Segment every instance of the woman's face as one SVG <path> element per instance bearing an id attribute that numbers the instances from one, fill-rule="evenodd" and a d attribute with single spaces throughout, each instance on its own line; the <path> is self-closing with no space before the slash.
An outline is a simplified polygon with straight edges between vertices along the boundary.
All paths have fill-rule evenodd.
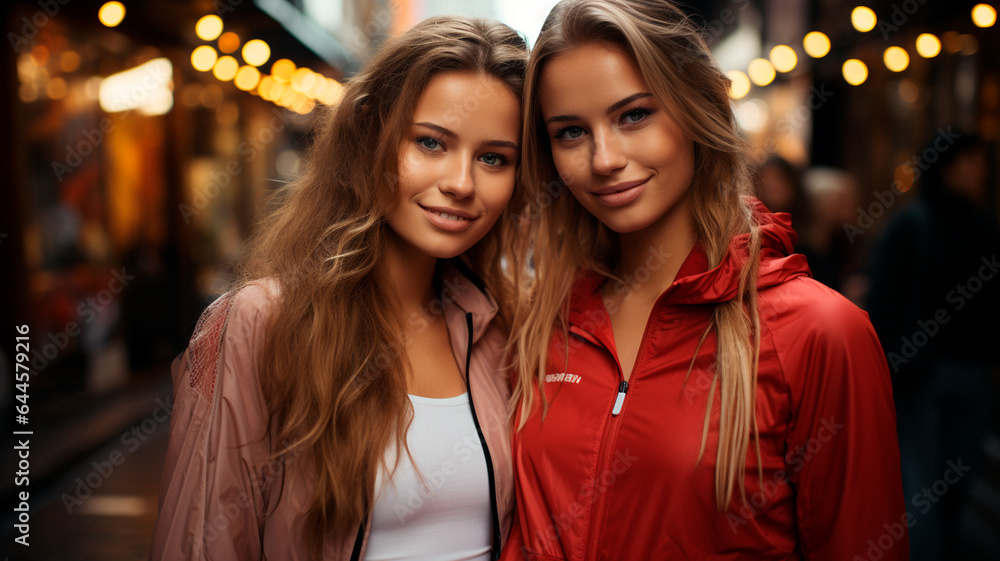
<path id="1" fill-rule="evenodd" d="M 402 140 L 399 152 L 399 174 L 396 195 L 397 206 L 387 219 L 389 227 L 410 248 L 436 258 L 448 258 L 460 255 L 485 236 L 496 221 L 513 193 L 516 161 L 519 151 L 521 104 L 517 96 L 500 80 L 482 74 L 447 72 L 434 76 L 420 95 L 409 130 Z"/>
<path id="2" fill-rule="evenodd" d="M 642 230 L 678 212 L 687 212 L 684 197 L 692 177 L 694 162 L 692 141 L 685 137 L 677 123 L 652 93 L 633 58 L 619 47 L 604 43 L 588 43 L 556 56 L 544 67 L 539 80 L 539 103 L 552 148 L 552 156 L 557 170 L 569 189 L 584 207 L 612 230 L 622 233 Z"/>

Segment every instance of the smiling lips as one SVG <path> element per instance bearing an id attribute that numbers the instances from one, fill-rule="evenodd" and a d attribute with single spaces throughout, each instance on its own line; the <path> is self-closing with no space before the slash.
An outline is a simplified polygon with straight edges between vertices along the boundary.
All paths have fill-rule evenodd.
<path id="1" fill-rule="evenodd" d="M 439 228 L 452 232 L 457 232 L 465 230 L 476 220 L 476 216 L 467 212 L 457 210 L 445 207 L 427 207 L 420 205 L 422 209 L 430 222 Z"/>
<path id="2" fill-rule="evenodd" d="M 598 200 L 607 206 L 616 207 L 625 205 L 633 201 L 641 195 L 650 177 L 645 178 L 645 179 L 620 183 L 591 192 Z"/>

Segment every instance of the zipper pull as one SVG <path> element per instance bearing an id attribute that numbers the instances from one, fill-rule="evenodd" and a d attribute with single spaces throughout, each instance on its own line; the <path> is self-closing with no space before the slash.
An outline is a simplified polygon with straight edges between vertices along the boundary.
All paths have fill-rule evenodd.
<path id="1" fill-rule="evenodd" d="M 620 413 L 622 406 L 628 387 L 628 382 L 623 379 L 619 386 L 618 391 L 615 402 L 613 407 L 612 414 L 614 417 Z"/>

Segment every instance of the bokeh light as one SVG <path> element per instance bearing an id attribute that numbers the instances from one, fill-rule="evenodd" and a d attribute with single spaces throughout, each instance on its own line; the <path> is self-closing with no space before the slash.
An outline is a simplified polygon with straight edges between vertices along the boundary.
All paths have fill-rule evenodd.
<path id="1" fill-rule="evenodd" d="M 199 71 L 205 72 L 211 70 L 218 60 L 218 55 L 214 48 L 208 45 L 201 45 L 193 50 L 191 57 L 192 66 Z"/>
<path id="2" fill-rule="evenodd" d="M 216 62 L 213 68 L 213 75 L 218 79 L 224 81 L 232 80 L 238 71 L 239 65 L 235 58 L 231 56 L 223 56 Z"/>
<path id="3" fill-rule="evenodd" d="M 770 60 L 776 70 L 780 72 L 789 72 L 794 69 L 797 63 L 797 56 L 794 49 L 786 45 L 776 45 L 770 52 Z"/>
<path id="4" fill-rule="evenodd" d="M 893 46 L 886 49 L 883 56 L 883 60 L 887 68 L 894 72 L 900 72 L 906 69 L 909 63 L 909 54 L 902 48 L 897 46 Z"/>
<path id="5" fill-rule="evenodd" d="M 296 69 L 296 65 L 289 59 L 279 59 L 272 64 L 271 73 L 274 77 L 274 78 L 280 82 L 288 83 Z"/>
<path id="6" fill-rule="evenodd" d="M 255 66 L 262 66 L 271 56 L 270 48 L 266 42 L 258 39 L 254 39 L 247 42 L 242 49 L 242 55 L 245 62 L 250 65 Z"/>
<path id="7" fill-rule="evenodd" d="M 748 69 L 748 74 L 751 81 L 758 86 L 765 86 L 771 83 L 774 79 L 776 74 L 775 69 L 769 60 L 761 58 L 757 58 L 750 62 Z"/>
<path id="8" fill-rule="evenodd" d="M 246 65 L 241 67 L 240 67 L 236 74 L 234 81 L 237 88 L 244 91 L 249 91 L 255 88 L 260 81 L 260 73 L 255 66 Z"/>
<path id="9" fill-rule="evenodd" d="M 229 54 L 236 52 L 239 48 L 240 44 L 239 36 L 233 32 L 225 32 L 219 37 L 218 42 L 219 49 L 222 53 Z"/>
<path id="10" fill-rule="evenodd" d="M 115 1 L 104 3 L 99 10 L 98 16 L 101 23 L 108 27 L 114 27 L 120 24 L 125 15 L 125 7 L 121 2 Z"/>
<path id="11" fill-rule="evenodd" d="M 824 33 L 818 31 L 814 31 L 807 34 L 803 40 L 803 46 L 807 54 L 814 58 L 820 58 L 829 53 L 831 47 L 831 43 L 829 39 Z"/>
<path id="12" fill-rule="evenodd" d="M 223 22 L 219 16 L 213 14 L 204 16 L 198 20 L 195 27 L 196 35 L 201 39 L 205 41 L 212 41 L 219 37 L 223 29 Z"/>
<path id="13" fill-rule="evenodd" d="M 973 22 L 977 27 L 984 28 L 991 27 L 996 23 L 997 17 L 996 11 L 992 6 L 985 4 L 977 4 L 972 10 L 971 14 Z"/>
<path id="14" fill-rule="evenodd" d="M 849 59 L 842 64 L 842 73 L 845 80 L 851 85 L 858 86 L 866 81 L 868 74 L 868 70 L 866 65 L 861 61 L 857 59 Z"/>
<path id="15" fill-rule="evenodd" d="M 851 21 L 854 28 L 861 32 L 866 32 L 871 31 L 875 27 L 877 20 L 875 13 L 871 8 L 864 6 L 857 6 L 852 10 L 851 17 Z"/>
<path id="16" fill-rule="evenodd" d="M 923 33 L 916 38 L 916 49 L 919 55 L 925 58 L 931 58 L 937 56 L 941 50 L 941 42 L 935 35 L 928 33 Z"/>
<path id="17" fill-rule="evenodd" d="M 744 72 L 737 70 L 732 70 L 726 73 L 732 82 L 729 91 L 729 96 L 733 99 L 739 99 L 745 96 L 749 93 L 751 86 L 750 80 Z"/>

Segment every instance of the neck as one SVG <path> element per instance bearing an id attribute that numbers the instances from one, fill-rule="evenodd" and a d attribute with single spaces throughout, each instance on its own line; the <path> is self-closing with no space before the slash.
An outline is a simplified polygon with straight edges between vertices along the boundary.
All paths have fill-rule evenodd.
<path id="1" fill-rule="evenodd" d="M 406 318 L 427 309 L 430 303 L 435 296 L 433 283 L 436 264 L 438 259 L 415 249 L 406 243 L 390 230 L 388 234 L 389 238 L 386 259 L 386 263 L 391 281 L 394 287 L 401 306 L 402 317 Z"/>
<path id="2" fill-rule="evenodd" d="M 682 264 L 689 254 L 696 240 L 693 217 L 690 210 L 689 198 L 685 196 L 658 221 L 644 229 L 619 235 L 620 257 L 614 271 L 615 275 L 625 280 L 629 293 L 644 298 L 655 298 L 673 283 Z M 643 283 L 633 279 L 647 279 Z"/>

